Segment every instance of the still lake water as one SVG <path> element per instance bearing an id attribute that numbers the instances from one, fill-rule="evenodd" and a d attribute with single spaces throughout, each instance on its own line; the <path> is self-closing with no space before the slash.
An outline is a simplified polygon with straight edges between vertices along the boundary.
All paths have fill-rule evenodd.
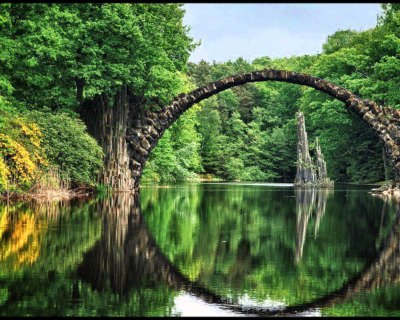
<path id="1" fill-rule="evenodd" d="M 0 316 L 207 316 L 294 315 L 318 316 L 341 315 L 400 316 L 400 220 L 396 203 L 385 202 L 368 194 L 372 186 L 336 185 L 334 190 L 294 190 L 291 185 L 254 183 L 197 183 L 160 187 L 142 186 L 139 197 L 126 194 L 119 194 L 87 201 L 74 201 L 69 203 L 0 205 Z"/>

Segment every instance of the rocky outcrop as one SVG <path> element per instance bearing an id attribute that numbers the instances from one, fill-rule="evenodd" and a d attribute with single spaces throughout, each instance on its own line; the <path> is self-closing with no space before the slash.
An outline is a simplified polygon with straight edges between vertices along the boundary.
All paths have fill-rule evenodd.
<path id="1" fill-rule="evenodd" d="M 319 141 L 318 136 L 315 141 L 316 162 L 316 166 L 318 179 L 318 182 L 320 186 L 329 187 L 333 186 L 333 181 L 330 180 L 327 174 L 327 170 L 326 163 L 319 144 Z"/>
<path id="2" fill-rule="evenodd" d="M 302 112 L 298 112 L 296 115 L 297 119 L 297 133 L 298 137 L 297 148 L 297 169 L 295 181 L 295 186 L 305 186 L 309 185 L 312 186 L 317 183 L 317 176 L 315 168 L 309 152 L 309 147 L 307 133 L 305 129 L 305 125 L 304 116 Z"/>
<path id="3" fill-rule="evenodd" d="M 310 155 L 307 133 L 305 129 L 305 122 L 303 112 L 299 112 L 296 114 L 297 118 L 297 132 L 298 136 L 297 151 L 297 170 L 294 185 L 297 187 L 332 187 L 334 182 L 330 180 L 327 175 L 326 163 L 322 154 L 318 139 L 316 137 L 315 147 L 316 159 L 314 162 Z"/>

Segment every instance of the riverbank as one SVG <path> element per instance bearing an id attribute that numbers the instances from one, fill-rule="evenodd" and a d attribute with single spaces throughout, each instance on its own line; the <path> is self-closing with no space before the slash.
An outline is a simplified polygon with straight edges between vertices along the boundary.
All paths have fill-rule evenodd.
<path id="1" fill-rule="evenodd" d="M 389 182 L 384 182 L 379 188 L 375 188 L 371 190 L 370 194 L 374 196 L 377 196 L 383 198 L 389 198 L 398 201 L 400 201 L 400 184 L 393 181 L 387 181 Z"/>
<path id="2" fill-rule="evenodd" d="M 93 196 L 95 191 L 94 187 L 79 187 L 74 189 L 52 190 L 47 190 L 40 192 L 29 192 L 14 193 L 4 194 L 0 196 L 0 200 L 5 201 L 33 201 L 37 202 L 58 201 L 67 201 L 79 198 L 84 198 Z"/>
<path id="3" fill-rule="evenodd" d="M 198 181 L 201 182 L 215 182 L 224 181 L 223 179 L 219 178 L 212 174 L 198 174 Z"/>

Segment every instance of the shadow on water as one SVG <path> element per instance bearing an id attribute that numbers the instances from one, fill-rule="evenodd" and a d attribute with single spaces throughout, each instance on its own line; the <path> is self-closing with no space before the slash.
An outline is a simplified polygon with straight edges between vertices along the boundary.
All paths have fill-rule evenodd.
<path id="1" fill-rule="evenodd" d="M 291 315 L 343 303 L 361 291 L 370 291 L 388 284 L 397 284 L 400 280 L 400 231 L 400 211 L 398 207 L 391 231 L 384 240 L 375 257 L 359 272 L 354 275 L 338 289 L 307 302 L 277 308 L 255 307 L 243 304 L 237 299 L 222 296 L 203 284 L 182 273 L 179 268 L 170 261 L 160 248 L 149 231 L 141 211 L 139 196 L 116 194 L 99 203 L 97 210 L 102 214 L 103 224 L 101 239 L 85 255 L 77 271 L 78 276 L 97 290 L 104 290 L 108 283 L 114 292 L 122 296 L 128 295 L 132 288 L 151 287 L 159 283 L 163 283 L 175 290 L 187 292 L 210 304 L 215 304 L 224 309 L 240 314 L 267 316 L 281 315 Z M 331 190 L 295 190 L 296 208 L 296 237 L 294 255 L 295 264 L 299 264 L 302 260 L 307 228 L 312 218 L 314 227 L 314 238 L 317 237 L 318 231 L 326 210 L 327 200 L 331 195 Z M 235 260 L 240 262 L 232 265 L 229 272 L 230 280 L 236 280 L 246 274 L 253 264 L 251 252 L 251 243 L 244 235 L 238 243 Z"/>

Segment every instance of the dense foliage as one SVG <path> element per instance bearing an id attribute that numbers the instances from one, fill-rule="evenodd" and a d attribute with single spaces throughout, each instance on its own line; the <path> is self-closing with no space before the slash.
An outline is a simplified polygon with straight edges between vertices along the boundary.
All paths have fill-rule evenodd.
<path id="1" fill-rule="evenodd" d="M 90 184 L 95 180 L 96 174 L 102 165 L 102 151 L 95 140 L 86 131 L 86 127 L 80 119 L 61 112 L 55 113 L 39 111 L 31 111 L 27 113 L 28 117 L 42 128 L 43 136 L 43 143 L 48 161 L 58 168 L 72 181 L 76 184 Z"/>
<path id="2" fill-rule="evenodd" d="M 50 164 L 55 165 L 76 184 L 93 182 L 94 172 L 101 160 L 101 155 L 94 142 L 86 135 L 84 127 L 71 110 L 80 112 L 81 101 L 91 99 L 98 94 L 107 94 L 110 99 L 121 85 L 126 85 L 145 108 L 158 108 L 184 89 L 185 78 L 180 74 L 184 69 L 191 50 L 195 45 L 187 33 L 188 29 L 182 23 L 184 12 L 181 4 L 111 3 L 76 4 L 71 3 L 49 4 L 10 3 L 0 5 L 0 94 L 32 110 L 39 110 L 30 114 L 34 120 L 40 124 Z M 190 170 L 200 170 L 200 158 L 178 166 L 178 179 L 184 179 L 193 174 Z M 174 142 L 178 159 L 183 155 L 192 154 L 198 143 L 194 140 L 192 146 L 182 146 L 182 143 Z M 51 115 L 50 110 L 67 110 L 71 117 L 64 114 Z M 5 169 L 1 169 L 0 180 L 5 180 Z M 157 165 L 167 176 L 169 171 L 163 171 L 162 162 Z"/>
<path id="3" fill-rule="evenodd" d="M 28 121 L 26 117 L 16 114 L 12 106 L 7 100 L 0 96 L 0 192 L 9 191 L 14 191 L 20 187 L 24 188 L 29 187 L 36 177 L 40 168 L 47 164 L 42 142 L 42 133 L 37 125 Z"/>
<path id="4" fill-rule="evenodd" d="M 1 33 L 4 38 L 0 43 L 2 50 L 0 73 L 8 78 L 15 97 L 35 107 L 66 108 L 77 108 L 77 101 L 103 93 L 113 94 L 118 87 L 123 84 L 128 85 L 136 95 L 151 99 L 156 97 L 165 100 L 179 83 L 175 80 L 176 72 L 182 69 L 186 62 L 192 47 L 191 40 L 186 34 L 186 29 L 182 24 L 183 11 L 178 4 L 168 4 L 164 5 L 139 3 L 94 3 L 76 4 L 15 3 L 1 5 L 2 15 Z"/>
<path id="5" fill-rule="evenodd" d="M 61 173 L 60 179 L 71 182 L 72 186 L 94 184 L 96 175 L 102 164 L 102 151 L 93 138 L 89 136 L 83 123 L 77 118 L 62 112 L 50 112 L 30 111 L 18 105 L 13 104 L 0 95 L 0 193 L 7 192 L 18 192 L 34 188 L 49 170 L 56 170 Z"/>
<path id="6" fill-rule="evenodd" d="M 203 160 L 200 153 L 201 143 L 201 135 L 198 131 L 199 123 L 198 114 L 201 108 L 198 104 L 189 110 L 176 121 L 169 130 L 167 130 L 152 153 L 145 167 L 143 180 L 146 182 L 155 182 L 195 180 L 198 179 L 196 173 L 203 171 L 202 162 Z M 188 81 L 187 77 L 182 77 L 184 84 L 183 91 L 189 91 L 195 88 Z"/>

